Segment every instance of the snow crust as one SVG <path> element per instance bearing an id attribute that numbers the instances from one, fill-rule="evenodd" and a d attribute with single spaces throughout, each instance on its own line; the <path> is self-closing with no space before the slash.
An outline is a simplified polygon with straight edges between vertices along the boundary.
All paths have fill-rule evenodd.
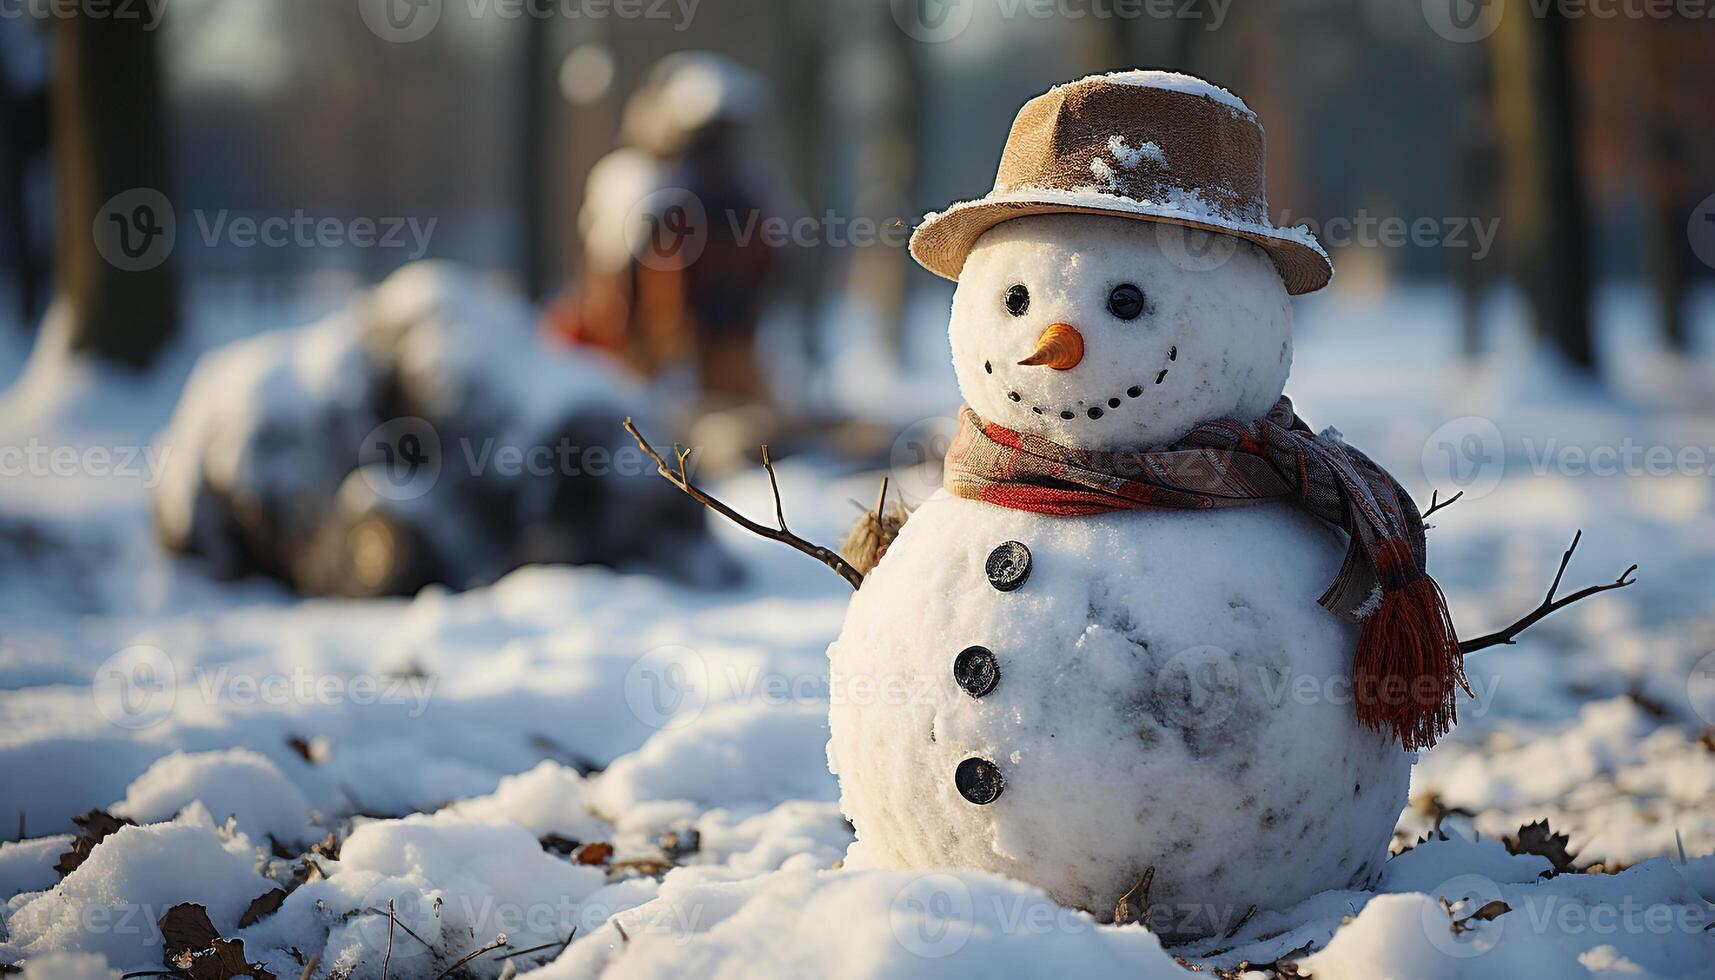
<path id="1" fill-rule="evenodd" d="M 119 829 L 95 848 L 86 861 L 48 891 L 17 895 L 6 905 L 7 959 L 57 951 L 101 954 L 109 964 L 122 968 L 156 968 L 161 962 L 161 938 L 156 924 L 169 908 L 186 900 L 203 904 L 216 928 L 230 933 L 247 904 L 271 886 L 254 869 L 255 862 L 248 839 L 222 840 L 205 810 L 198 807 L 171 822 Z"/>
<path id="2" fill-rule="evenodd" d="M 238 830 L 257 841 L 269 836 L 284 842 L 302 842 L 311 834 L 309 805 L 304 796 L 268 758 L 245 748 L 189 754 L 180 751 L 159 759 L 127 788 L 126 797 L 111 808 L 114 814 L 148 824 L 172 819 L 192 803 L 201 803 L 217 821 L 234 818 Z"/>

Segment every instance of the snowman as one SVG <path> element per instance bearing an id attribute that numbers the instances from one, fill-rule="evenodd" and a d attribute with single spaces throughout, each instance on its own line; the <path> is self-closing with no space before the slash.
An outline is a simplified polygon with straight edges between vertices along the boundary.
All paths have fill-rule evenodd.
<path id="1" fill-rule="evenodd" d="M 1255 909 L 1283 908 L 1326 889 L 1363 888 L 1376 877 L 1405 799 L 1414 752 L 1447 731 L 1462 678 L 1458 646 L 1439 590 L 1424 572 L 1422 518 L 1400 486 L 1333 431 L 1311 432 L 1283 397 L 1292 355 L 1290 296 L 1320 289 L 1332 276 L 1327 256 L 1306 229 L 1273 227 L 1264 194 L 1264 134 L 1253 112 L 1230 92 L 1185 75 L 1132 70 L 1063 84 L 1025 104 L 1014 122 L 991 194 L 927 217 L 910 242 L 915 259 L 957 284 L 950 319 L 951 351 L 964 405 L 943 488 L 916 509 L 857 592 L 831 656 L 830 759 L 855 836 L 847 867 L 986 869 L 1039 886 L 1059 902 L 1109 919 L 1122 895 L 1148 908 L 1147 924 L 1166 939 L 1220 933 Z"/>

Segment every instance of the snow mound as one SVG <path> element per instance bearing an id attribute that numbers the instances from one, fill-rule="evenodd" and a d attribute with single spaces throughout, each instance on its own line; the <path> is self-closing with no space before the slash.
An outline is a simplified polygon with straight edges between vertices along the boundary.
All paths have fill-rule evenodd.
<path id="1" fill-rule="evenodd" d="M 394 930 L 390 968 L 395 976 L 433 976 L 461 955 L 502 937 L 516 950 L 562 941 L 590 912 L 583 901 L 603 886 L 605 875 L 599 868 L 576 865 L 545 851 L 532 833 L 516 825 L 468 823 L 444 814 L 364 823 L 343 844 L 338 862 L 328 862 L 328 878 L 295 889 L 277 913 L 244 932 L 247 949 L 283 971 L 291 963 L 285 949 L 320 950 L 327 970 L 379 976 L 389 943 L 389 907 L 400 929 Z M 479 976 L 498 976 L 505 962 L 485 955 L 467 965 Z"/>
<path id="2" fill-rule="evenodd" d="M 528 772 L 503 778 L 493 794 L 456 802 L 441 810 L 439 816 L 479 823 L 509 823 L 521 826 L 539 837 L 554 834 L 580 841 L 605 840 L 609 834 L 608 827 L 588 812 L 584 799 L 587 789 L 584 778 L 575 770 L 551 761 L 544 761 Z"/>
<path id="3" fill-rule="evenodd" d="M 1319 952 L 1300 961 L 1303 969 L 1320 980 L 1368 980 L 1379 977 L 1448 978 L 1491 978 L 1605 976 L 1708 977 L 1715 961 L 1706 927 L 1715 922 L 1710 908 L 1665 859 L 1656 859 L 1617 875 L 1565 875 L 1533 884 L 1502 883 L 1475 873 L 1454 876 L 1427 891 L 1377 896 Z"/>
<path id="4" fill-rule="evenodd" d="M 255 871 L 248 840 L 223 841 L 199 806 L 172 823 L 124 827 L 97 844 L 85 862 L 48 891 L 17 896 L 8 905 L 6 925 L 10 937 L 0 948 L 0 960 L 55 951 L 100 953 L 112 964 L 127 970 L 161 969 L 162 942 L 157 923 L 172 906 L 189 901 L 204 905 L 215 928 L 228 936 L 248 903 L 274 886 Z"/>
<path id="5" fill-rule="evenodd" d="M 55 868 L 61 854 L 71 849 L 73 839 L 72 835 L 55 835 L 18 841 L 0 842 L 0 902 L 22 892 L 41 891 L 51 888 L 59 878 Z"/>
<path id="6" fill-rule="evenodd" d="M 256 335 L 212 350 L 199 360 L 156 450 L 166 465 L 153 499 L 159 538 L 171 550 L 202 556 L 221 579 L 259 573 L 285 580 L 301 593 L 355 596 L 409 595 L 434 582 L 467 589 L 530 563 L 614 564 L 647 561 L 708 584 L 730 581 L 735 569 L 706 543 L 702 510 L 659 478 L 620 426 L 633 413 L 646 430 L 662 431 L 647 415 L 652 401 L 624 367 L 602 352 L 549 347 L 539 338 L 530 304 L 472 270 L 448 263 L 426 262 L 408 265 L 318 324 Z"/>
<path id="7" fill-rule="evenodd" d="M 116 815 L 128 817 L 142 824 L 172 819 L 191 802 L 201 802 L 218 822 L 234 816 L 239 830 L 254 841 L 270 837 L 282 842 L 301 842 L 316 836 L 310 824 L 310 803 L 270 759 L 247 749 L 193 753 L 176 752 L 158 760 L 128 787 L 126 797 L 109 809 Z"/>
<path id="8" fill-rule="evenodd" d="M 706 806 L 770 805 L 792 799 L 832 801 L 838 792 L 826 765 L 827 703 L 820 701 L 779 704 L 758 703 L 716 706 L 685 726 L 665 729 L 652 736 L 640 749 L 615 761 L 594 783 L 596 810 L 608 814 L 622 814 L 648 801 L 687 800 Z"/>
<path id="9" fill-rule="evenodd" d="M 601 975 L 608 978 L 747 977 L 914 978 L 1034 976 L 1121 976 L 1136 980 L 1187 976 L 1146 929 L 1101 926 L 1085 915 L 1059 907 L 1029 886 L 979 873 L 819 872 L 787 871 L 741 881 L 688 869 L 669 874 L 654 901 L 617 915 L 598 932 L 578 940 L 564 956 L 529 977 L 544 980 Z"/>

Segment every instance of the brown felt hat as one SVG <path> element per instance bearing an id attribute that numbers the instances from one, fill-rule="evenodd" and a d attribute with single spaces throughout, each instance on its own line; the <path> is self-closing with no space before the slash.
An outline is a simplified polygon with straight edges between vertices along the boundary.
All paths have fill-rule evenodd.
<path id="1" fill-rule="evenodd" d="M 993 189 L 987 196 L 927 215 L 910 238 L 910 253 L 925 269 L 957 281 L 967 255 L 983 232 L 1010 218 L 1049 213 L 1085 213 L 1119 216 L 1210 231 L 1255 243 L 1272 257 L 1290 295 L 1322 289 L 1332 278 L 1332 263 L 1314 236 L 1304 227 L 1276 228 L 1272 223 L 1265 193 L 1265 135 L 1253 112 L 1227 91 L 1188 76 L 1165 72 L 1135 71 L 1090 77 L 1056 87 L 1026 103 L 1015 118 L 1001 158 Z"/>

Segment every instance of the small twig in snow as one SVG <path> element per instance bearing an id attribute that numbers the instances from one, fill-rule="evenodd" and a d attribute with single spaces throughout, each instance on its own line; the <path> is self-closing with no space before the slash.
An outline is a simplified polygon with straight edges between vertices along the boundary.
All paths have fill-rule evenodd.
<path id="1" fill-rule="evenodd" d="M 517 957 L 553 948 L 557 948 L 556 956 L 565 949 L 576 935 L 577 929 L 575 926 L 564 940 L 551 942 L 528 948 L 509 952 L 495 958 L 501 960 L 507 960 Z"/>
<path id="2" fill-rule="evenodd" d="M 1229 939 L 1236 935 L 1242 928 L 1246 924 L 1254 917 L 1258 910 L 1256 905 L 1252 904 L 1241 918 L 1229 929 L 1223 934 L 1223 939 Z"/>
<path id="3" fill-rule="evenodd" d="M 492 942 L 469 952 L 453 963 L 436 976 L 433 980 L 442 980 L 468 962 L 483 954 L 507 946 L 505 935 L 500 935 Z"/>
<path id="4" fill-rule="evenodd" d="M 1555 611 L 1596 594 L 1634 584 L 1636 580 L 1628 577 L 1639 568 L 1634 562 L 1613 582 L 1590 586 L 1564 597 L 1556 599 L 1556 594 L 1573 554 L 1581 539 L 1581 529 L 1575 535 L 1562 557 L 1558 569 L 1542 603 L 1529 613 L 1502 630 L 1459 643 L 1462 654 L 1477 652 L 1492 646 L 1513 644 L 1517 635 Z"/>
<path id="5" fill-rule="evenodd" d="M 436 948 L 403 922 L 396 922 L 397 926 L 408 935 L 415 939 L 437 957 L 441 959 L 441 953 Z M 389 914 L 378 908 L 367 908 L 356 914 L 371 915 Z"/>
<path id="6" fill-rule="evenodd" d="M 388 912 L 389 924 L 386 951 L 384 955 L 383 974 L 383 980 L 389 980 L 390 968 L 390 961 L 393 948 L 394 933 L 396 922 L 395 901 L 391 898 L 388 903 Z"/>

